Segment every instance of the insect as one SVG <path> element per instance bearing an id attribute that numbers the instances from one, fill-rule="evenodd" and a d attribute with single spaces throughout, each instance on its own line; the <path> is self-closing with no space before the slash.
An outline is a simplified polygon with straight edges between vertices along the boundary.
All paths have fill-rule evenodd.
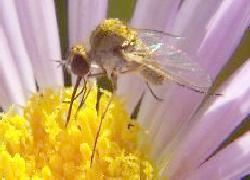
<path id="1" fill-rule="evenodd" d="M 147 84 L 156 85 L 162 85 L 166 79 L 176 82 L 178 85 L 183 86 L 197 92 L 206 93 L 212 84 L 212 82 L 208 74 L 203 71 L 199 66 L 199 65 L 191 61 L 189 57 L 183 52 L 165 41 L 168 38 L 173 38 L 173 36 L 159 31 L 143 29 L 135 29 L 127 26 L 117 19 L 107 19 L 100 24 L 91 34 L 90 41 L 91 48 L 90 53 L 91 60 L 96 62 L 108 75 L 114 84 L 114 88 L 116 88 L 116 76 L 121 73 L 135 72 L 136 73 L 143 77 Z"/>
<path id="2" fill-rule="evenodd" d="M 160 100 L 153 91 L 149 85 L 162 85 L 167 80 L 174 81 L 179 85 L 187 88 L 193 91 L 201 93 L 207 93 L 212 83 L 209 75 L 202 70 L 199 65 L 191 61 L 187 55 L 182 51 L 176 48 L 166 41 L 168 38 L 177 38 L 177 36 L 171 35 L 163 32 L 152 30 L 131 28 L 127 26 L 122 22 L 117 19 L 108 19 L 100 23 L 95 30 L 91 33 L 90 42 L 91 49 L 89 54 L 91 61 L 95 61 L 108 76 L 112 82 L 114 93 L 117 88 L 117 75 L 125 73 L 135 73 L 140 75 L 146 83 L 151 93 L 156 99 Z M 93 160 L 103 119 L 103 116 L 99 125 L 91 158 L 91 165 Z M 113 100 L 111 96 L 110 101 Z"/>

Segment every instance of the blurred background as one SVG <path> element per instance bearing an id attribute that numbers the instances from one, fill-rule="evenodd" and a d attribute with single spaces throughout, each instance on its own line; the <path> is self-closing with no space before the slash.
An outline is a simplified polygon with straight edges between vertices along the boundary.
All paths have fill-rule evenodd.
<path id="1" fill-rule="evenodd" d="M 215 80 L 213 88 L 213 92 L 221 85 L 223 81 L 224 81 L 244 63 L 244 61 L 250 58 L 250 28 L 248 28 L 245 33 L 239 45 L 235 50 L 227 64 L 218 75 Z M 57 21 L 59 29 L 60 39 L 61 53 L 63 59 L 67 59 L 67 55 L 70 48 L 69 37 L 69 31 L 68 27 L 69 23 L 68 17 L 68 8 L 69 10 L 68 4 L 71 0 L 55 0 L 56 11 L 57 15 Z M 129 23 L 134 12 L 137 1 L 135 0 L 108 0 L 108 10 L 107 17 L 118 18 L 123 21 Z M 250 109 L 249 111 L 249 115 L 243 122 L 243 123 L 238 126 L 228 139 L 227 138 L 219 148 L 224 148 L 227 144 L 233 141 L 238 137 L 245 133 L 245 132 L 250 130 Z M 64 84 L 67 86 L 71 86 L 71 76 L 64 69 Z M 244 179 L 250 179 L 250 176 L 249 176 Z M 1 108 L 0 111 L 1 113 Z"/>

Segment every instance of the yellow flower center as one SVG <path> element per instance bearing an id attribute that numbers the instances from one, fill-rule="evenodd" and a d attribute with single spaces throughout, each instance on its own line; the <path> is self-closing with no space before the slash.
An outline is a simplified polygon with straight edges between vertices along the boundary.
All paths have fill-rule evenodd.
<path id="1" fill-rule="evenodd" d="M 96 112 L 96 89 L 91 90 L 85 103 L 81 110 L 76 115 L 77 101 L 74 103 L 71 118 L 69 125 L 65 128 L 65 121 L 67 114 L 69 104 L 64 101 L 69 101 L 72 91 L 71 89 L 56 92 L 52 90 L 47 90 L 39 94 L 34 94 L 24 109 L 24 115 L 20 116 L 12 112 L 11 110 L 2 116 L 0 123 L 0 177 L 7 179 L 22 179 L 26 178 L 39 179 L 88 179 L 92 180 L 97 179 L 152 179 L 155 173 L 152 165 L 145 153 L 140 151 L 138 147 L 138 139 L 142 132 L 140 127 L 135 121 L 130 119 L 118 98 L 114 98 L 110 107 L 105 116 L 101 130 L 92 166 L 90 166 L 90 161 L 96 135 L 101 116 L 110 98 L 110 94 L 104 91 L 100 100 L 99 113 Z"/>

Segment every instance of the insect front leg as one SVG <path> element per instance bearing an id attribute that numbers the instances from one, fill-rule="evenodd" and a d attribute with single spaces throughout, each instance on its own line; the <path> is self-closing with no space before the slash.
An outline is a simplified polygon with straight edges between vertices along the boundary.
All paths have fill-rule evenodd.
<path id="1" fill-rule="evenodd" d="M 93 162 L 97 146 L 98 140 L 99 139 L 102 126 L 103 122 L 104 119 L 106 114 L 108 111 L 114 97 L 114 94 L 112 94 L 110 98 L 106 107 L 105 108 L 104 112 L 102 114 L 99 125 L 97 131 L 95 139 L 93 148 L 90 161 L 90 169 L 92 166 Z"/>
<path id="2" fill-rule="evenodd" d="M 84 95 L 86 90 L 85 85 L 85 79 L 83 77 L 84 83 L 84 84 L 80 92 L 75 95 L 74 100 L 75 100 L 83 93 Z"/>
<path id="3" fill-rule="evenodd" d="M 95 139 L 93 148 L 90 161 L 90 167 L 92 167 L 93 162 L 95 154 L 98 141 L 99 137 L 100 137 L 100 133 L 103 122 L 104 119 L 106 114 L 108 111 L 114 97 L 115 92 L 116 94 L 117 86 L 117 73 L 115 69 L 114 69 L 111 74 L 112 91 L 113 91 L 111 96 L 106 107 L 105 108 L 104 112 L 102 113 L 99 125 L 97 131 Z"/>
<path id="4" fill-rule="evenodd" d="M 148 88 L 153 97 L 158 101 L 162 101 L 165 100 L 161 98 L 157 96 L 157 95 L 153 90 L 149 84 L 150 83 L 146 82 Z"/>
<path id="5" fill-rule="evenodd" d="M 80 110 L 84 104 L 91 90 L 91 88 L 90 86 L 88 90 L 87 86 L 87 82 L 89 82 L 84 78 L 83 77 L 84 83 L 82 88 L 83 94 L 83 95 L 80 103 L 77 108 L 75 116 L 75 120 L 77 117 L 77 115 Z"/>

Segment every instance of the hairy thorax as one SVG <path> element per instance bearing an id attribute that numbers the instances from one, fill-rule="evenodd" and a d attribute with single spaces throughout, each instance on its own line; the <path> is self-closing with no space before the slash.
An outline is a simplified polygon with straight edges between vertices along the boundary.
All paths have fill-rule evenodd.
<path id="1" fill-rule="evenodd" d="M 126 49 L 133 49 L 136 43 L 137 39 L 137 32 L 129 28 L 123 23 L 120 21 L 116 19 L 109 19 L 103 21 L 92 33 L 90 39 L 91 50 L 90 54 L 92 59 L 97 62 L 100 66 L 107 70 L 111 70 L 115 69 L 119 71 L 119 69 L 120 69 L 126 65 L 126 61 L 123 58 L 120 53 L 121 50 Z"/>
<path id="2" fill-rule="evenodd" d="M 149 60 L 151 55 L 151 54 L 148 48 L 139 38 L 137 33 L 134 29 L 130 28 L 120 21 L 116 19 L 107 19 L 102 22 L 92 33 L 90 38 L 91 50 L 90 55 L 92 60 L 98 63 L 99 66 L 106 70 L 108 74 L 114 70 L 118 72 L 127 71 L 131 71 L 138 72 L 145 79 L 149 82 L 153 84 L 158 85 L 162 84 L 164 79 L 164 75 L 160 71 L 156 73 L 155 69 L 151 68 L 150 63 L 154 63 Z M 143 60 L 147 58 L 147 62 Z"/>

